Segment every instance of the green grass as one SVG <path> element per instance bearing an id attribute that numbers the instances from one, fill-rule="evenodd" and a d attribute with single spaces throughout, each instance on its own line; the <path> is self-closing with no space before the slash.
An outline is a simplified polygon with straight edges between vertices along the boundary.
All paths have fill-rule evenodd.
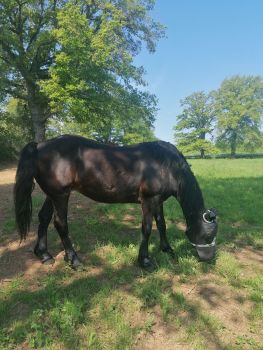
<path id="1" fill-rule="evenodd" d="M 141 207 L 134 205 L 112 205 L 96 204 L 86 207 L 81 195 L 76 195 L 83 205 L 70 208 L 69 228 L 76 248 L 85 262 L 86 271 L 74 272 L 62 262 L 58 268 L 26 280 L 22 276 L 13 278 L 0 289 L 0 349 L 74 349 L 132 350 L 136 341 L 140 342 L 154 333 L 160 325 L 177 343 L 182 343 L 190 349 L 216 348 L 221 349 L 262 349 L 258 335 L 262 331 L 263 311 L 263 281 L 261 271 L 256 261 L 253 273 L 237 257 L 236 253 L 248 246 L 262 256 L 263 240 L 262 214 L 263 210 L 263 160 L 191 160 L 192 168 L 201 186 L 207 207 L 216 207 L 219 215 L 218 252 L 216 264 L 208 264 L 199 262 L 195 253 L 178 223 L 183 222 L 182 210 L 174 199 L 169 199 L 164 206 L 169 240 L 178 258 L 173 259 L 159 251 L 158 233 L 154 230 L 151 238 L 150 251 L 158 269 L 151 273 L 141 270 L 136 262 L 140 240 Z M 246 330 L 239 330 L 237 322 L 233 332 L 220 316 L 217 306 L 226 308 L 241 298 L 240 310 L 246 323 Z M 15 228 L 12 211 L 3 224 L 2 245 Z M 49 239 L 50 251 L 58 248 L 60 242 L 54 229 L 50 226 Z M 34 213 L 33 228 L 37 223 L 37 213 L 44 198 L 40 194 L 34 197 Z M 224 286 L 231 298 L 224 302 L 224 295 L 217 295 L 216 286 L 219 290 Z M 198 291 L 201 285 L 207 288 L 208 297 L 203 298 Z M 209 283 L 213 283 L 213 290 Z"/>

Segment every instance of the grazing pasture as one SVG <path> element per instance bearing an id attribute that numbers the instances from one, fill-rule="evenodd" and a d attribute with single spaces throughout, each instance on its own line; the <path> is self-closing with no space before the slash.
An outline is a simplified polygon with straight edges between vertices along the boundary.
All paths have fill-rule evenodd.
<path id="1" fill-rule="evenodd" d="M 228 160 L 191 160 L 192 168 L 199 181 L 207 207 L 217 206 L 219 223 L 217 260 L 215 264 L 200 263 L 184 233 L 184 223 L 181 209 L 174 199 L 166 201 L 165 214 L 170 242 L 177 254 L 174 259 L 159 251 L 159 238 L 155 228 L 151 237 L 150 252 L 156 263 L 157 269 L 150 273 L 143 270 L 137 265 L 138 246 L 140 242 L 140 206 L 127 204 L 116 205 L 98 204 L 76 193 L 72 195 L 69 210 L 69 228 L 77 250 L 85 265 L 85 271 L 74 271 L 65 264 L 60 240 L 52 224 L 49 229 L 49 247 L 56 260 L 54 265 L 42 265 L 33 254 L 37 225 L 37 213 L 41 206 L 44 198 L 39 189 L 35 189 L 33 196 L 33 223 L 28 239 L 20 244 L 16 231 L 12 206 L 12 192 L 15 170 L 15 166 L 1 166 L 0 171 L 0 349 L 78 349 L 137 350 L 160 349 L 164 350 L 197 349 L 263 349 L 263 343 L 263 199 L 263 159 Z"/>

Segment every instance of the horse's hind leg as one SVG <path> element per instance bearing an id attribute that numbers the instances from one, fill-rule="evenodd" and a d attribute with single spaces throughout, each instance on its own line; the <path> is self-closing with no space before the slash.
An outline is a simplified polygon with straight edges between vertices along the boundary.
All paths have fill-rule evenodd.
<path id="1" fill-rule="evenodd" d="M 73 268 L 77 268 L 81 265 L 82 265 L 73 247 L 70 239 L 68 233 L 68 225 L 67 221 L 68 205 L 69 195 L 63 195 L 59 196 L 55 197 L 57 198 L 53 198 L 53 202 L 55 213 L 54 224 L 59 234 L 63 244 L 65 251 L 65 255 L 64 259 L 70 263 Z"/>
<path id="2" fill-rule="evenodd" d="M 142 224 L 142 241 L 140 246 L 139 251 L 138 261 L 141 267 L 146 268 L 151 268 L 153 267 L 153 263 L 151 261 L 149 257 L 148 250 L 149 238 L 151 233 L 152 227 L 153 214 L 152 211 L 152 205 L 151 200 L 144 200 L 142 204 L 142 211 L 143 215 Z"/>
<path id="3" fill-rule="evenodd" d="M 48 252 L 47 247 L 47 232 L 48 226 L 52 218 L 53 214 L 53 205 L 51 200 L 47 197 L 38 215 L 39 219 L 38 236 L 37 242 L 35 247 L 34 250 L 35 255 L 41 259 L 42 263 L 53 263 L 54 261 L 52 255 Z"/>
<path id="4" fill-rule="evenodd" d="M 156 211 L 154 215 L 157 227 L 158 230 L 160 235 L 160 247 L 162 251 L 168 253 L 174 257 L 174 252 L 168 241 L 166 233 L 166 225 L 164 217 L 163 208 L 163 204 L 161 204 Z"/>

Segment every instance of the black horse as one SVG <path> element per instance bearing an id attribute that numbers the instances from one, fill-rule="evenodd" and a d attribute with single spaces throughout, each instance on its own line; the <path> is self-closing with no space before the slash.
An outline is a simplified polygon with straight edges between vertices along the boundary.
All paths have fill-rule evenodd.
<path id="1" fill-rule="evenodd" d="M 77 136 L 66 135 L 37 144 L 33 142 L 26 145 L 22 151 L 17 170 L 14 191 L 16 220 L 21 239 L 25 239 L 30 225 L 32 214 L 32 203 L 31 196 L 35 179 L 46 195 L 46 199 L 39 213 L 39 219 L 38 238 L 34 251 L 44 264 L 53 260 L 47 249 L 47 230 L 54 212 L 54 224 L 61 238 L 65 251 L 65 260 L 70 262 L 73 268 L 77 268 L 81 264 L 69 238 L 67 220 L 68 202 L 71 191 L 75 190 L 96 201 L 108 203 L 140 203 L 142 208 L 142 240 L 139 251 L 138 262 L 143 267 L 149 267 L 152 263 L 148 255 L 148 243 L 152 227 L 153 216 L 160 234 L 160 247 L 163 252 L 174 254 L 166 236 L 166 228 L 163 210 L 163 202 L 171 196 L 175 196 L 181 205 L 187 224 L 186 234 L 192 245 L 196 247 L 200 258 L 207 261 L 213 259 L 215 255 L 215 244 L 217 229 L 216 214 L 213 209 L 205 210 L 202 194 L 196 179 L 183 155 L 174 146 L 164 141 L 148 142 L 130 146 L 120 147 L 102 144 Z"/>

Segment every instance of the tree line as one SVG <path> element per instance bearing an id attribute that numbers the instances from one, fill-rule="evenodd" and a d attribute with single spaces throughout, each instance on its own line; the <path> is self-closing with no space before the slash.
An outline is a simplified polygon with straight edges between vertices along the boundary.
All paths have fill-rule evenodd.
<path id="1" fill-rule="evenodd" d="M 154 0 L 0 0 L 0 143 L 3 149 L 15 147 L 20 141 L 24 143 L 29 139 L 39 142 L 49 136 L 68 131 L 88 136 L 104 142 L 121 143 L 137 142 L 154 138 L 153 127 L 156 111 L 156 97 L 145 90 L 144 68 L 134 65 L 134 59 L 142 47 L 146 47 L 150 53 L 154 52 L 159 39 L 164 36 L 164 26 L 151 18 L 150 13 L 154 5 Z"/>
<path id="2" fill-rule="evenodd" d="M 205 157 L 205 153 L 211 154 L 224 151 L 229 153 L 233 156 L 236 154 L 238 149 L 248 152 L 252 152 L 262 147 L 263 141 L 263 134 L 261 128 L 263 109 L 263 79 L 259 76 L 241 76 L 237 75 L 224 80 L 218 90 L 207 93 L 202 91 L 195 92 L 181 101 L 182 113 L 177 116 L 177 122 L 174 128 L 174 137 L 176 145 L 184 152 L 193 154 L 199 153 L 201 157 Z"/>

